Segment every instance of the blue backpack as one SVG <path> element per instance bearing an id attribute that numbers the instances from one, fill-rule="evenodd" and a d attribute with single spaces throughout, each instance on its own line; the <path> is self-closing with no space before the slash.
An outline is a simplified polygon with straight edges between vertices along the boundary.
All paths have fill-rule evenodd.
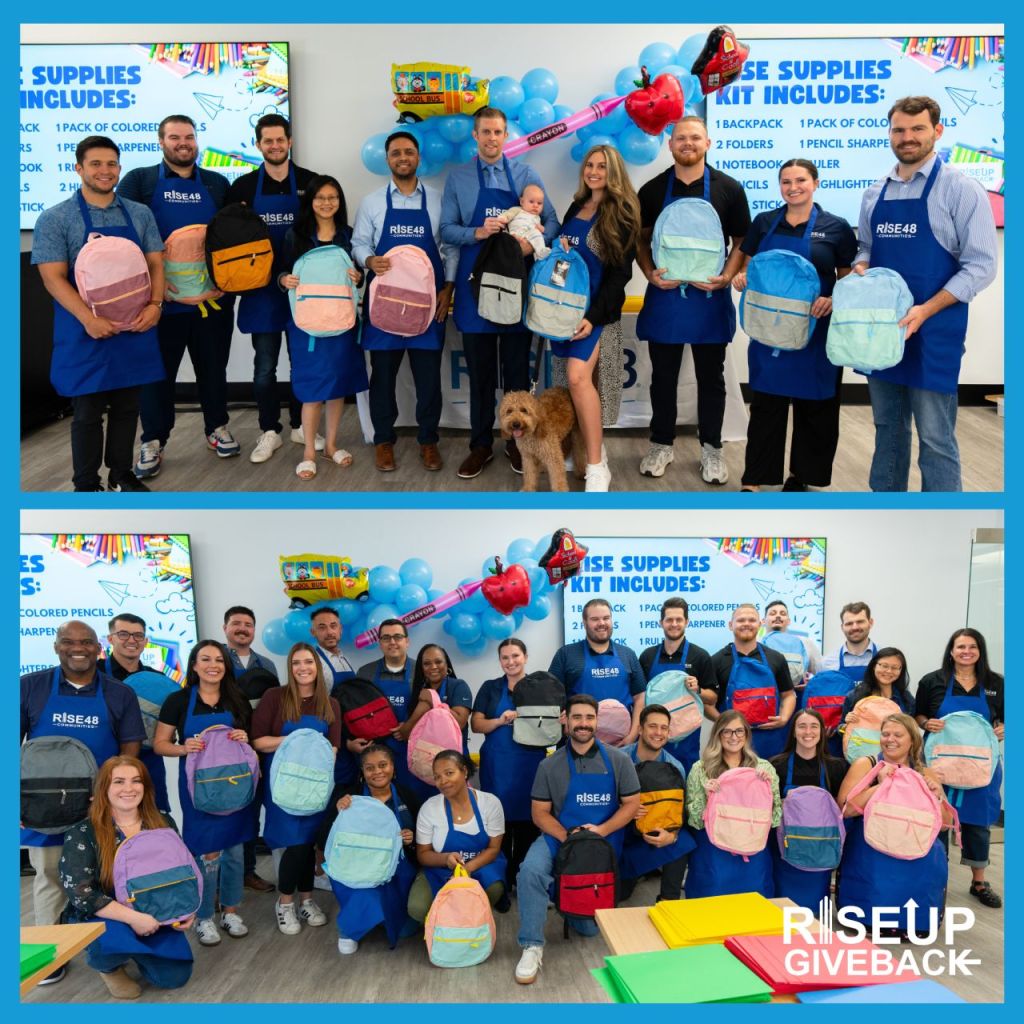
<path id="1" fill-rule="evenodd" d="M 523 319 L 524 325 L 538 335 L 557 341 L 568 341 L 574 334 L 590 303 L 589 271 L 583 257 L 574 249 L 565 252 L 559 245 L 545 258 L 535 263 L 529 277 L 527 304 Z"/>
<path id="2" fill-rule="evenodd" d="M 810 315 L 811 306 L 821 293 L 820 279 L 812 263 L 797 253 L 782 249 L 772 249 L 754 256 L 747 267 L 747 286 L 741 294 L 739 309 L 740 326 L 749 337 L 777 350 L 797 351 L 806 347 L 818 321 Z"/>
<path id="3" fill-rule="evenodd" d="M 827 728 L 836 729 L 841 723 L 842 707 L 848 694 L 853 690 L 856 684 L 841 671 L 823 671 L 817 673 L 810 678 L 802 694 L 800 709 L 816 710 L 821 715 Z"/>
<path id="4" fill-rule="evenodd" d="M 291 272 L 300 279 L 297 287 L 287 292 L 295 326 L 310 336 L 310 351 L 314 347 L 312 339 L 339 336 L 356 325 L 356 300 L 354 286 L 347 273 L 353 266 L 352 260 L 342 247 L 333 245 L 315 247 L 302 255 L 295 263 Z"/>
<path id="5" fill-rule="evenodd" d="M 325 736 L 313 729 L 300 728 L 288 734 L 274 753 L 270 774 L 270 790 L 272 800 L 280 809 L 297 816 L 308 816 L 322 812 L 327 806 L 334 784 L 334 751 Z"/>
<path id="6" fill-rule="evenodd" d="M 785 631 L 766 632 L 761 641 L 766 648 L 772 649 L 783 655 L 786 660 L 793 683 L 797 684 L 801 683 L 808 667 L 808 659 L 805 646 L 799 636 Z"/>
<path id="7" fill-rule="evenodd" d="M 943 717 L 944 727 L 940 732 L 926 734 L 924 745 L 925 762 L 936 771 L 945 786 L 958 790 L 985 788 L 992 782 L 1000 759 L 999 742 L 991 725 L 982 715 L 972 711 L 955 711 Z"/>
<path id="8" fill-rule="evenodd" d="M 374 888 L 390 881 L 397 869 L 403 846 L 397 817 L 384 803 L 372 797 L 355 795 L 349 808 L 340 812 L 330 832 L 325 851 L 324 870 L 330 878 L 352 889 Z"/>
<path id="9" fill-rule="evenodd" d="M 666 269 L 665 278 L 684 282 L 681 288 L 685 292 L 685 282 L 703 282 L 721 273 L 725 262 L 725 243 L 721 222 L 713 206 L 702 198 L 679 198 L 661 211 L 655 224 L 652 242 L 652 250 L 656 267 Z"/>
<path id="10" fill-rule="evenodd" d="M 837 282 L 832 298 L 833 304 L 826 345 L 827 358 L 833 365 L 850 367 L 865 373 L 894 367 L 903 359 L 905 329 L 898 326 L 913 304 L 913 297 L 903 278 L 897 272 L 884 268 L 871 268 L 862 276 L 853 272 Z"/>
<path id="11" fill-rule="evenodd" d="M 123 680 L 135 693 L 138 700 L 146 733 L 144 746 L 151 749 L 160 710 L 167 697 L 181 689 L 180 685 L 164 674 L 150 669 L 143 668 L 139 671 L 131 674 Z"/>

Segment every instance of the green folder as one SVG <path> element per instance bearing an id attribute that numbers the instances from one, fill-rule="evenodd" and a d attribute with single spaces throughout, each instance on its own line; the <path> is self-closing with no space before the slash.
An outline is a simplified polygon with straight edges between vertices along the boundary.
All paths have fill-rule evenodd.
<path id="1" fill-rule="evenodd" d="M 55 959 L 57 946 L 53 944 L 29 944 L 21 943 L 20 948 L 20 979 L 23 980 Z"/>
<path id="2" fill-rule="evenodd" d="M 591 969 L 592 974 L 613 1003 L 625 1003 L 634 1002 L 619 987 L 615 977 L 608 967 Z"/>

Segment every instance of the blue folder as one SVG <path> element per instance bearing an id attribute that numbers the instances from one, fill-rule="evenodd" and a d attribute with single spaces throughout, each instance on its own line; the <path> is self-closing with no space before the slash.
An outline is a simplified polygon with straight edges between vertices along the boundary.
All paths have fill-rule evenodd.
<path id="1" fill-rule="evenodd" d="M 800 1003 L 815 1004 L 863 1003 L 878 1004 L 921 1004 L 964 1003 L 968 1002 L 931 978 L 916 981 L 836 989 L 799 992 L 796 997 Z"/>

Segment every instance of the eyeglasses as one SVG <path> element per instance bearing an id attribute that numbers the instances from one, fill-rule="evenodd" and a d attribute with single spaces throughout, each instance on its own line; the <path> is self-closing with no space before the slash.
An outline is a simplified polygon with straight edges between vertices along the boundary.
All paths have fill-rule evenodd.
<path id="1" fill-rule="evenodd" d="M 387 635 L 380 635 L 378 640 L 382 643 L 396 643 L 408 638 L 405 634 L 389 634 Z"/>
<path id="2" fill-rule="evenodd" d="M 124 630 L 120 630 L 115 632 L 111 635 L 122 641 L 133 640 L 139 642 L 145 640 L 146 636 L 145 632 L 129 632 Z"/>
<path id="3" fill-rule="evenodd" d="M 725 729 L 721 730 L 720 735 L 721 737 L 734 738 L 746 737 L 746 730 L 742 728 L 737 728 L 735 729 Z"/>
<path id="4" fill-rule="evenodd" d="M 340 197 L 336 196 L 315 196 L 312 202 L 333 204 L 340 203 Z"/>

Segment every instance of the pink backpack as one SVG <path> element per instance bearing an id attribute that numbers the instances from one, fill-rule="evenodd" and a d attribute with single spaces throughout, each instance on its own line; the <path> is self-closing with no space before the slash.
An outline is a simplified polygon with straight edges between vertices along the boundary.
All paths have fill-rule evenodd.
<path id="1" fill-rule="evenodd" d="M 494 949 L 496 930 L 488 898 L 480 883 L 460 865 L 455 868 L 452 878 L 438 892 L 431 906 L 424 924 L 424 935 L 431 963 L 437 966 L 450 968 L 474 966 L 486 960 Z"/>
<path id="2" fill-rule="evenodd" d="M 607 698 L 600 701 L 598 705 L 598 720 L 596 734 L 598 740 L 613 745 L 617 744 L 629 734 L 632 722 L 631 713 L 621 702 L 613 698 Z"/>
<path id="3" fill-rule="evenodd" d="M 215 300 L 224 294 L 215 288 L 207 266 L 205 248 L 206 224 L 194 224 L 177 228 L 166 238 L 163 256 L 166 282 L 176 289 L 168 292 L 175 302 L 198 306 L 202 317 L 207 317 L 206 303 L 216 309 L 221 309 Z"/>
<path id="4" fill-rule="evenodd" d="M 402 337 L 414 337 L 424 333 L 430 326 L 436 313 L 436 286 L 433 267 L 425 251 L 415 245 L 398 245 L 382 255 L 391 262 L 390 270 L 382 276 L 375 276 L 370 284 L 369 297 L 370 321 L 378 329 Z"/>
<path id="5" fill-rule="evenodd" d="M 917 860 L 928 854 L 942 827 L 941 803 L 928 787 L 925 778 L 910 766 L 889 766 L 894 769 L 879 785 L 863 809 L 865 841 L 875 850 L 901 860 Z M 849 801 L 875 782 L 885 762 L 879 760 L 868 773 L 848 794 L 844 814 Z M 959 821 L 954 809 L 953 818 L 959 846 Z"/>
<path id="6" fill-rule="evenodd" d="M 759 776 L 756 768 L 740 767 L 728 770 L 718 777 L 719 788 L 709 793 L 704 815 L 704 823 L 709 841 L 719 849 L 743 856 L 744 860 L 765 849 L 770 832 L 773 807 L 773 796 L 770 783 Z"/>
<path id="7" fill-rule="evenodd" d="M 110 236 L 91 231 L 75 262 L 75 281 L 80 296 L 95 316 L 107 318 L 120 330 L 124 330 L 136 319 L 151 300 L 151 280 L 145 256 L 138 244 L 126 238 Z"/>
<path id="8" fill-rule="evenodd" d="M 463 751 L 463 740 L 460 727 L 448 705 L 441 700 L 436 691 L 427 688 L 432 706 L 417 722 L 411 731 L 408 742 L 407 763 L 411 772 L 423 782 L 433 785 L 433 761 L 436 755 L 444 749 Z"/>
<path id="9" fill-rule="evenodd" d="M 857 701 L 852 711 L 859 717 L 855 725 L 844 725 L 843 738 L 843 751 L 847 761 L 851 764 L 860 757 L 867 756 L 879 757 L 880 753 L 880 736 L 882 722 L 889 716 L 902 713 L 900 707 L 893 701 L 880 696 L 869 696 Z"/>

